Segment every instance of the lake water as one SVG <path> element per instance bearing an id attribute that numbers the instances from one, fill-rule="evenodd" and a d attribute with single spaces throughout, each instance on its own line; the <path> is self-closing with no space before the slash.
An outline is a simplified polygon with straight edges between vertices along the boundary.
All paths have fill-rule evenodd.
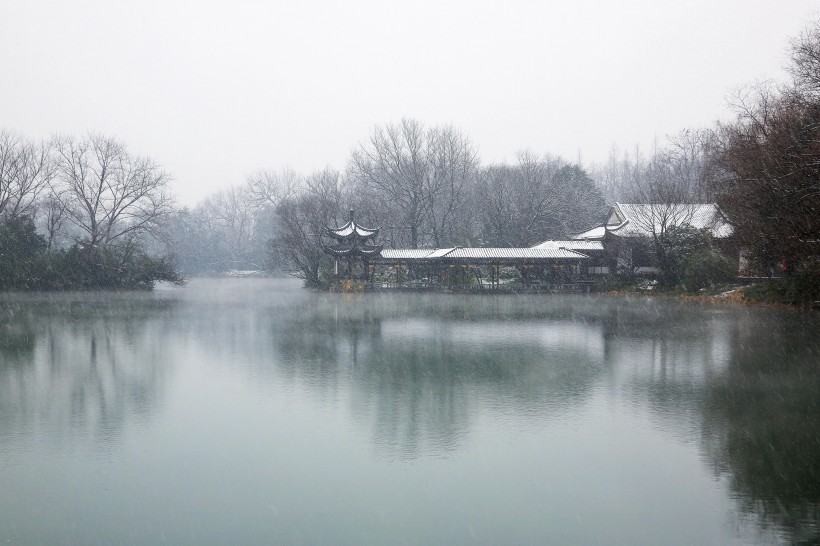
<path id="1" fill-rule="evenodd" d="M 651 299 L 566 295 L 326 294 L 301 289 L 298 280 L 194 280 L 187 285 L 140 293 L 0 294 L 0 543 L 23 544 L 723 544 L 815 543 L 820 539 L 820 326 L 817 314 Z"/>

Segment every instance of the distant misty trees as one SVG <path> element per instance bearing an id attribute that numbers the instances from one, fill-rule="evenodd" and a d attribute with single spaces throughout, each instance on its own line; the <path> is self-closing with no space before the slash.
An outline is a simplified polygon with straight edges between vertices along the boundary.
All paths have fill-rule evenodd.
<path id="1" fill-rule="evenodd" d="M 708 203 L 714 201 L 714 192 L 710 179 L 713 167 L 710 162 L 714 150 L 715 132 L 710 129 L 687 130 L 667 137 L 655 146 L 649 154 L 637 148 L 629 152 L 613 147 L 607 160 L 590 168 L 590 174 L 601 189 L 607 202 L 656 203 L 670 202 L 687 203 Z"/>

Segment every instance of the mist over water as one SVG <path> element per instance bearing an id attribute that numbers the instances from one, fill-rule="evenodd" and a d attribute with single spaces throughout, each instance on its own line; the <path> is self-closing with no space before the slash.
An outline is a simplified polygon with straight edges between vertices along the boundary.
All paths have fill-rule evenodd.
<path id="1" fill-rule="evenodd" d="M 820 393 L 818 317 L 798 312 L 686 303 L 665 299 L 537 295 L 331 294 L 302 290 L 297 280 L 194 280 L 184 287 L 135 292 L 0 295 L 0 539 L 16 543 L 108 544 L 113 543 L 478 544 L 727 544 L 812 542 L 820 537 Z"/>

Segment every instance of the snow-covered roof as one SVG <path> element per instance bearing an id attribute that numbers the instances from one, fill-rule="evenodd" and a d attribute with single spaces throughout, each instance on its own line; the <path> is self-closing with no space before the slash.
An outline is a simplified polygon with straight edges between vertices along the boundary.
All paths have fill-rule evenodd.
<path id="1" fill-rule="evenodd" d="M 423 259 L 429 256 L 435 249 L 382 249 L 380 256 L 385 259 L 395 260 L 408 259 L 412 260 L 417 259 Z"/>
<path id="2" fill-rule="evenodd" d="M 551 248 L 561 248 L 569 250 L 584 252 L 585 251 L 602 251 L 604 250 L 602 242 L 598 240 L 550 240 L 531 247 L 532 249 Z"/>
<path id="3" fill-rule="evenodd" d="M 503 248 L 457 248 L 446 256 L 450 258 L 494 259 L 585 259 L 589 256 L 574 251 L 556 247 L 544 248 Z"/>
<path id="4" fill-rule="evenodd" d="M 453 248 L 449 248 L 437 249 L 433 250 L 426 258 L 437 258 L 446 256 L 456 249 L 454 246 Z"/>
<path id="5" fill-rule="evenodd" d="M 603 239 L 604 235 L 605 235 L 606 227 L 602 225 L 603 226 L 597 226 L 579 234 L 572 237 L 573 240 L 595 240 L 599 241 Z"/>
<path id="6" fill-rule="evenodd" d="M 381 258 L 389 260 L 425 260 L 444 259 L 499 260 L 525 260 L 564 259 L 588 259 L 586 255 L 572 250 L 555 246 L 550 246 L 542 248 L 456 248 L 434 249 L 384 249 L 381 253 Z"/>
<path id="7" fill-rule="evenodd" d="M 612 208 L 605 227 L 606 231 L 622 236 L 632 237 L 649 236 L 673 226 L 682 226 L 686 225 L 699 229 L 709 229 L 713 237 L 718 238 L 730 237 L 733 230 L 716 204 L 629 204 L 615 203 Z"/>
<path id="8" fill-rule="evenodd" d="M 377 233 L 379 229 L 373 229 L 365 228 L 351 221 L 340 228 L 328 228 L 328 232 L 333 235 L 340 237 L 345 237 L 349 236 L 355 232 L 359 237 L 368 237 Z"/>
<path id="9" fill-rule="evenodd" d="M 352 254 L 355 255 L 378 255 L 382 249 L 381 245 L 363 246 L 358 245 L 346 246 L 337 246 L 335 247 L 324 245 L 323 246 L 326 252 L 336 256 L 343 256 Z"/>
<path id="10" fill-rule="evenodd" d="M 378 233 L 379 229 L 377 228 L 368 228 L 360 225 L 355 222 L 355 213 L 353 209 L 350 209 L 349 221 L 341 227 L 335 228 L 327 227 L 326 230 L 328 235 L 338 238 L 345 238 L 355 233 L 359 237 L 365 238 L 373 236 Z"/>

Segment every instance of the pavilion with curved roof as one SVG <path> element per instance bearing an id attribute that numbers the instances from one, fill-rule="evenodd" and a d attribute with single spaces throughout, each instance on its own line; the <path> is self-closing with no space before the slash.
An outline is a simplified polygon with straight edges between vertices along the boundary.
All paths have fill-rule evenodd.
<path id="1" fill-rule="evenodd" d="M 329 244 L 322 242 L 323 250 L 335 258 L 335 274 L 339 277 L 339 261 L 346 265 L 346 279 L 356 279 L 356 265 L 360 263 L 363 267 L 359 278 L 367 280 L 371 271 L 369 267 L 370 260 L 377 257 L 382 249 L 382 245 L 376 244 L 375 239 L 379 232 L 379 228 L 368 228 L 357 223 L 355 219 L 355 212 L 352 208 L 349 213 L 349 221 L 341 227 L 332 228 L 326 226 L 324 235 L 334 241 Z"/>

